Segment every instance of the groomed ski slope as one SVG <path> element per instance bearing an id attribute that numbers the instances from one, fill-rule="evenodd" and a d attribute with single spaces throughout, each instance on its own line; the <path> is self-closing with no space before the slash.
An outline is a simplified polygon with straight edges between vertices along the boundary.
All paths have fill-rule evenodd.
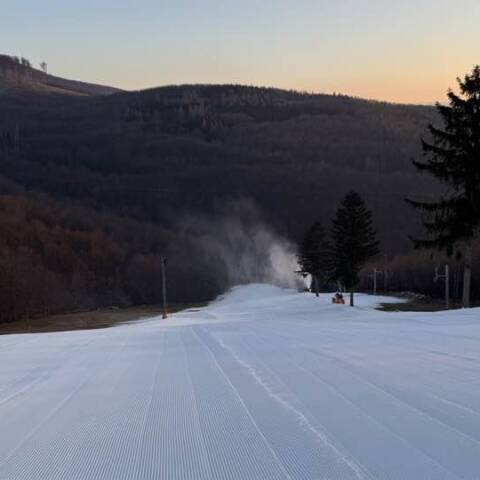
<path id="1" fill-rule="evenodd" d="M 205 309 L 177 314 L 165 321 L 157 318 L 103 330 L 0 336 L 0 480 L 108 479 L 223 480 L 278 479 L 374 479 L 405 480 L 480 479 L 480 310 L 430 314 L 378 312 L 372 306 L 381 299 L 359 295 L 357 308 L 330 304 L 329 296 L 316 297 L 265 285 L 240 286 Z"/>

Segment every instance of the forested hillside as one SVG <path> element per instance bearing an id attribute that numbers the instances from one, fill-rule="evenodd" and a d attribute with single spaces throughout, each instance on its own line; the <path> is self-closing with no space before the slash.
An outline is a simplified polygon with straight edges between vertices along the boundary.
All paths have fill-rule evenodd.
<path id="1" fill-rule="evenodd" d="M 254 205 L 262 220 L 294 242 L 299 239 L 308 225 L 318 219 L 328 225 L 338 200 L 352 187 L 360 192 L 373 212 L 383 252 L 390 254 L 406 252 L 412 247 L 404 232 L 419 233 L 419 218 L 404 202 L 404 196 L 429 195 L 435 188 L 430 179 L 419 176 L 411 166 L 411 158 L 420 154 L 420 137 L 435 114 L 433 107 L 384 104 L 342 96 L 320 95 L 234 85 L 166 87 L 138 92 L 120 92 L 109 95 L 73 95 L 18 86 L 0 90 L 0 223 L 0 266 L 2 313 L 7 317 L 41 309 L 63 310 L 104 305 L 158 302 L 160 254 L 169 253 L 169 295 L 175 300 L 200 300 L 212 297 L 224 287 L 225 273 L 210 257 L 207 261 L 178 230 L 185 218 L 206 217 L 214 211 L 217 219 L 228 216 L 228 206 L 247 198 L 249 206 L 241 216 L 248 222 Z"/>

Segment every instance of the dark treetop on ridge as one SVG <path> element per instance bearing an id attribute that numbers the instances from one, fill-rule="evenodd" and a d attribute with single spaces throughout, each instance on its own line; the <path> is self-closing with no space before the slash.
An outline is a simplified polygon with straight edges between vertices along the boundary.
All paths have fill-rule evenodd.
<path id="1" fill-rule="evenodd" d="M 378 253 L 378 243 L 372 221 L 371 214 L 366 207 L 365 203 L 358 193 L 351 191 L 346 196 L 339 206 L 332 227 L 332 241 L 333 245 L 332 266 L 332 278 L 343 283 L 346 289 L 352 290 L 359 282 L 359 271 L 367 260 Z"/>
<path id="2" fill-rule="evenodd" d="M 470 75 L 466 75 L 463 80 L 457 79 L 460 90 L 460 96 L 449 90 L 448 94 L 449 104 L 444 106 L 437 103 L 437 108 L 444 125 L 444 130 L 437 128 L 430 124 L 428 128 L 432 138 L 432 142 L 422 141 L 425 162 L 412 161 L 418 170 L 428 172 L 447 186 L 448 190 L 439 200 L 430 202 L 406 200 L 411 204 L 425 213 L 424 223 L 429 239 L 415 239 L 416 247 L 446 247 L 450 252 L 456 242 L 471 239 L 480 225 L 480 67 L 476 66 Z"/>

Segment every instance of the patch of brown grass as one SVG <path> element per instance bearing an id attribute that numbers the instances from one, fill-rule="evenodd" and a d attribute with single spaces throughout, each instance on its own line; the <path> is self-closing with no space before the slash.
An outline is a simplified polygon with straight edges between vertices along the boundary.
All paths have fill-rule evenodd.
<path id="1" fill-rule="evenodd" d="M 389 312 L 433 312 L 446 310 L 445 305 L 445 301 L 444 299 L 422 296 L 420 297 L 415 297 L 411 298 L 407 297 L 407 301 L 398 303 L 382 303 L 378 308 L 378 310 Z M 450 302 L 450 310 L 462 308 L 461 302 Z M 479 305 L 471 305 L 475 307 Z"/>
<path id="2" fill-rule="evenodd" d="M 144 306 L 124 308 L 111 308 L 92 311 L 51 315 L 46 317 L 30 318 L 25 318 L 14 322 L 4 323 L 0 323 L 0 334 L 29 333 L 36 333 L 91 329 L 106 328 L 118 324 L 162 315 L 162 307 L 157 305 L 155 306 Z M 168 313 L 172 313 L 191 308 L 204 306 L 206 304 L 190 303 L 180 303 L 170 305 L 168 309 Z"/>

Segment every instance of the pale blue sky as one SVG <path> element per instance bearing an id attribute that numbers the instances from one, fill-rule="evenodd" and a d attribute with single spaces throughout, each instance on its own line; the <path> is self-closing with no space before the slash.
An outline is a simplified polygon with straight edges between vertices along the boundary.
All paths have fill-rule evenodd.
<path id="1" fill-rule="evenodd" d="M 90 1 L 15 0 L 2 2 L 0 21 L 0 53 L 23 55 L 37 64 L 44 59 L 48 63 L 50 72 L 65 77 L 108 84 L 127 89 L 134 89 L 174 83 L 238 83 L 274 86 L 329 93 L 335 91 L 364 97 L 406 102 L 427 103 L 443 99 L 447 88 L 454 85 L 455 76 L 464 74 L 480 61 L 480 0 L 398 0 L 299 0 L 295 1 L 211 0 L 202 1 L 106 0 Z"/>

